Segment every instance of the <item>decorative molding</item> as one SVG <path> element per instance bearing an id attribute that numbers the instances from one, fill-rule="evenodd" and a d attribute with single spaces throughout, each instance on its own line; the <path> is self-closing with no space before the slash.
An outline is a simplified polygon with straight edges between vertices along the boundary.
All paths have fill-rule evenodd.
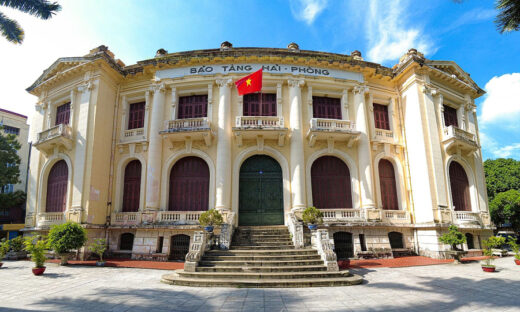
<path id="1" fill-rule="evenodd" d="M 216 79 L 216 84 L 221 88 L 225 87 L 229 87 L 232 83 L 232 79 L 230 78 L 226 78 L 224 79 Z"/>
<path id="2" fill-rule="evenodd" d="M 364 94 L 369 92 L 369 88 L 365 85 L 358 85 L 353 88 L 353 93 L 356 94 Z"/>
<path id="3" fill-rule="evenodd" d="M 288 82 L 289 87 L 295 88 L 296 87 L 302 87 L 305 83 L 306 82 L 302 79 L 289 79 Z"/>

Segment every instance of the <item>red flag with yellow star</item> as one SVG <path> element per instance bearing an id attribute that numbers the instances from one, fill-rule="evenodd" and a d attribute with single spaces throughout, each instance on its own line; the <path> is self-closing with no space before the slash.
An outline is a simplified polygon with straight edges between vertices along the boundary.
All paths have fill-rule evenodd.
<path id="1" fill-rule="evenodd" d="M 262 69 L 259 70 L 251 74 L 240 79 L 235 82 L 238 92 L 239 95 L 242 95 L 256 92 L 261 91 L 262 87 Z"/>

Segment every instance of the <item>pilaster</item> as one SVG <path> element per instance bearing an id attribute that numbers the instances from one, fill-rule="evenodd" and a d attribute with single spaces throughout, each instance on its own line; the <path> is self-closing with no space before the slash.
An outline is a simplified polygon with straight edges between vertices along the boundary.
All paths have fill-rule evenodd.
<path id="1" fill-rule="evenodd" d="M 223 210 L 230 210 L 231 176 L 231 149 L 232 127 L 230 120 L 231 90 L 230 92 L 231 79 L 217 79 L 216 82 L 219 87 L 219 106 L 218 111 L 217 134 L 218 139 L 217 148 L 216 182 L 216 209 Z"/>
<path id="2" fill-rule="evenodd" d="M 304 209 L 306 206 L 304 193 L 305 185 L 305 178 L 304 157 L 303 151 L 304 149 L 303 142 L 302 119 L 302 111 L 301 113 L 302 101 L 301 88 L 305 82 L 301 79 L 288 79 L 289 89 L 290 113 L 290 119 L 289 123 L 291 132 L 290 159 L 291 188 L 292 202 L 292 210 L 297 210 Z"/>

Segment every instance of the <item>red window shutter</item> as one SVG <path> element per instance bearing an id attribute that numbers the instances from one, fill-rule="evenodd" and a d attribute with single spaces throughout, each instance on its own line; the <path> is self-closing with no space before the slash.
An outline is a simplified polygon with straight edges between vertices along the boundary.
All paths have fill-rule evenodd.
<path id="1" fill-rule="evenodd" d="M 276 94 L 262 93 L 253 93 L 244 95 L 243 100 L 243 116 L 277 116 L 277 109 Z"/>
<path id="2" fill-rule="evenodd" d="M 137 103 L 134 103 L 130 104 L 129 111 L 128 129 L 134 129 L 143 128 L 144 126 L 145 106 L 145 102 L 141 102 Z"/>
<path id="3" fill-rule="evenodd" d="M 68 182 L 68 168 L 66 162 L 63 160 L 61 160 L 54 164 L 49 173 L 47 184 L 46 211 L 47 212 L 61 212 L 65 211 L 66 207 L 67 186 Z"/>
<path id="4" fill-rule="evenodd" d="M 206 163 L 203 159 L 196 157 L 186 157 L 179 160 L 172 168 L 170 176 L 169 203 L 169 211 L 203 211 L 208 210 L 209 186 L 209 169 Z"/>
<path id="5" fill-rule="evenodd" d="M 447 127 L 452 125 L 453 126 L 458 127 L 457 109 L 456 111 L 456 109 L 446 105 L 444 105 L 444 116 L 445 126 Z"/>
<path id="6" fill-rule="evenodd" d="M 187 96 L 179 97 L 179 102 L 178 119 L 196 118 L 207 117 L 207 109 L 208 95 L 194 95 L 192 96 Z"/>
<path id="7" fill-rule="evenodd" d="M 456 211 L 471 211 L 470 197 L 469 190 L 469 184 L 467 176 L 463 167 L 457 162 L 453 161 L 450 165 L 449 169 L 450 179 L 450 183 L 452 195 L 452 201 Z"/>
<path id="8" fill-rule="evenodd" d="M 396 183 L 394 168 L 391 162 L 385 159 L 381 159 L 379 163 L 379 171 L 380 187 L 383 209 L 388 210 L 398 210 L 399 208 L 398 203 Z"/>
<path id="9" fill-rule="evenodd" d="M 341 106 L 341 100 L 338 98 L 321 97 L 317 96 L 313 96 L 313 118 L 337 119 L 342 119 Z"/>
<path id="10" fill-rule="evenodd" d="M 57 107 L 55 125 L 58 125 L 63 124 L 68 125 L 70 120 L 70 102 L 65 104 L 64 104 Z"/>
<path id="11" fill-rule="evenodd" d="M 374 112 L 374 114 L 375 128 L 379 129 L 390 130 L 390 125 L 388 113 L 388 106 L 379 104 L 373 104 Z"/>
<path id="12" fill-rule="evenodd" d="M 127 164 L 125 169 L 123 197 L 123 201 L 122 212 L 135 212 L 139 211 L 140 199 L 141 173 L 141 162 L 138 160 L 134 160 Z"/>
<path id="13" fill-rule="evenodd" d="M 343 208 L 352 208 L 351 187 L 351 183 L 349 170 L 345 163 L 337 157 L 329 156 L 323 156 L 314 161 L 311 168 L 311 180 L 313 201 L 313 205 L 318 208 L 326 209 Z"/>

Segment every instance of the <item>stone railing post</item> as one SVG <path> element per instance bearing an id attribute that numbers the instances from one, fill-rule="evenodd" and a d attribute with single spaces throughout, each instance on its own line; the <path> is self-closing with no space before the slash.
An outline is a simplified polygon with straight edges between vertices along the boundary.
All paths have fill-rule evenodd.
<path id="1" fill-rule="evenodd" d="M 323 229 L 318 229 L 320 230 L 312 231 L 311 238 L 311 244 L 313 249 L 316 249 L 327 267 L 327 271 L 334 272 L 340 271 L 337 262 L 337 257 L 334 251 L 334 245 L 333 241 L 329 238 L 329 234 L 327 230 Z"/>
<path id="2" fill-rule="evenodd" d="M 184 271 L 189 272 L 195 272 L 198 263 L 203 255 L 205 251 L 209 249 L 207 233 L 202 231 L 198 231 L 194 233 L 192 242 L 190 243 L 189 250 L 185 258 Z"/>
<path id="3" fill-rule="evenodd" d="M 289 231 L 292 236 L 292 240 L 295 247 L 296 248 L 302 248 L 304 247 L 304 243 L 303 226 L 302 222 L 298 221 L 294 213 L 290 211 L 288 221 L 288 227 Z"/>

